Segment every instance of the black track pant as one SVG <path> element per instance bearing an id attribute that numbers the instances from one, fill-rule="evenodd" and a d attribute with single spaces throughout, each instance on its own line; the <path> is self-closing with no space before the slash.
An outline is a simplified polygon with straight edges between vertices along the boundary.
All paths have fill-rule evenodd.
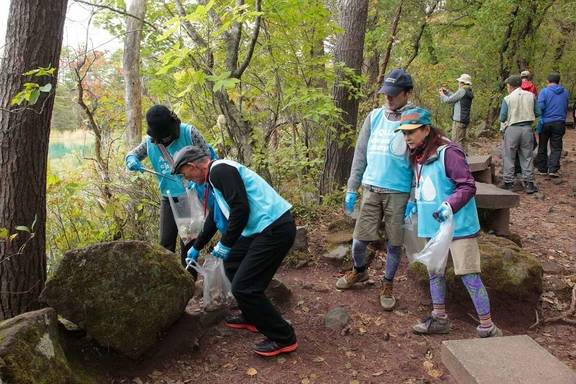
<path id="1" fill-rule="evenodd" d="M 280 265 L 294 242 L 296 231 L 296 227 L 289 211 L 261 233 L 250 238 L 240 237 L 233 246 L 230 256 L 224 264 L 226 273 L 232 284 L 232 292 L 245 319 L 256 326 L 259 331 L 268 338 L 282 344 L 291 344 L 297 340 L 293 328 L 283 318 L 264 293 Z"/>
<path id="2" fill-rule="evenodd" d="M 544 172 L 558 172 L 560 168 L 560 162 L 563 146 L 563 137 L 565 133 L 565 121 L 560 122 L 556 122 L 545 124 L 543 125 L 539 143 L 538 154 L 534 162 L 539 171 Z M 550 142 L 550 154 L 548 157 L 548 142 Z"/>
<path id="3" fill-rule="evenodd" d="M 163 196 L 161 200 L 160 215 L 160 245 L 172 252 L 175 252 L 178 233 L 177 227 L 170 204 L 168 197 Z M 190 241 L 186 246 L 180 239 L 180 257 L 181 263 L 185 268 L 186 264 L 185 259 L 186 258 L 188 249 L 194 244 L 194 240 Z M 195 277 L 196 273 L 191 267 L 190 271 Z"/>

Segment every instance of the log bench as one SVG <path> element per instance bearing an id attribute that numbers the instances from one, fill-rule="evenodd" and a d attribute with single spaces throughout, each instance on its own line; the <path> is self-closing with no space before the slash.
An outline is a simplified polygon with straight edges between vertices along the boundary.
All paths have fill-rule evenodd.
<path id="1" fill-rule="evenodd" d="M 477 206 L 481 220 L 487 230 L 492 230 L 497 236 L 507 236 L 511 233 L 509 231 L 510 219 L 510 208 L 517 207 L 520 199 L 518 194 L 507 190 L 502 189 L 493 184 L 485 183 L 476 181 L 476 193 L 475 197 Z"/>
<path id="2" fill-rule="evenodd" d="M 492 159 L 491 155 L 476 155 L 472 156 L 468 156 L 467 159 L 471 172 L 474 178 L 477 182 L 481 182 L 491 184 L 493 183 L 495 172 L 494 166 L 492 163 Z"/>

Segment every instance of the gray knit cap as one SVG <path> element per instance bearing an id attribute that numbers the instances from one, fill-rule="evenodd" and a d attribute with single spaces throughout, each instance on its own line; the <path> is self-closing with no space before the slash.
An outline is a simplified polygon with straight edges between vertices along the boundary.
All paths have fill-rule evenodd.
<path id="1" fill-rule="evenodd" d="M 182 148 L 175 154 L 174 159 L 174 164 L 172 168 L 172 174 L 176 174 L 179 173 L 179 169 L 184 165 L 191 162 L 194 162 L 205 157 L 209 157 L 209 154 L 207 153 L 199 147 L 190 145 Z"/>

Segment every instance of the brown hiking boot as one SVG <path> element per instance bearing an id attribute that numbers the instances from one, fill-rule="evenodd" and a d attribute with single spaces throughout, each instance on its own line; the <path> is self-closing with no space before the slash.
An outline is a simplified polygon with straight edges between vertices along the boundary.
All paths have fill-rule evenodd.
<path id="1" fill-rule="evenodd" d="M 343 276 L 337 280 L 336 284 L 336 288 L 341 289 L 347 289 L 351 288 L 354 284 L 366 281 L 369 279 L 368 271 L 367 270 L 363 272 L 358 272 L 354 269 L 348 272 Z"/>
<path id="2" fill-rule="evenodd" d="M 392 311 L 396 304 L 396 300 L 393 294 L 393 283 L 389 281 L 384 280 L 382 284 L 382 288 L 381 288 L 379 297 L 382 308 L 386 311 Z"/>

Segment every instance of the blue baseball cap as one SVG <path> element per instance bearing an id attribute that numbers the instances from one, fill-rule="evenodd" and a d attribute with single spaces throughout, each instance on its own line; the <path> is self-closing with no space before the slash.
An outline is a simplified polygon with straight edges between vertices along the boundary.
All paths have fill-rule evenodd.
<path id="1" fill-rule="evenodd" d="M 383 93 L 390 96 L 394 96 L 398 95 L 401 91 L 410 90 L 413 88 L 413 82 L 411 77 L 405 70 L 398 68 L 393 70 L 388 74 L 384 80 L 383 85 L 378 93 Z"/>
<path id="2" fill-rule="evenodd" d="M 432 124 L 431 113 L 427 109 L 416 107 L 407 109 L 401 113 L 400 126 L 394 131 L 405 130 L 413 130 L 423 126 Z"/>

